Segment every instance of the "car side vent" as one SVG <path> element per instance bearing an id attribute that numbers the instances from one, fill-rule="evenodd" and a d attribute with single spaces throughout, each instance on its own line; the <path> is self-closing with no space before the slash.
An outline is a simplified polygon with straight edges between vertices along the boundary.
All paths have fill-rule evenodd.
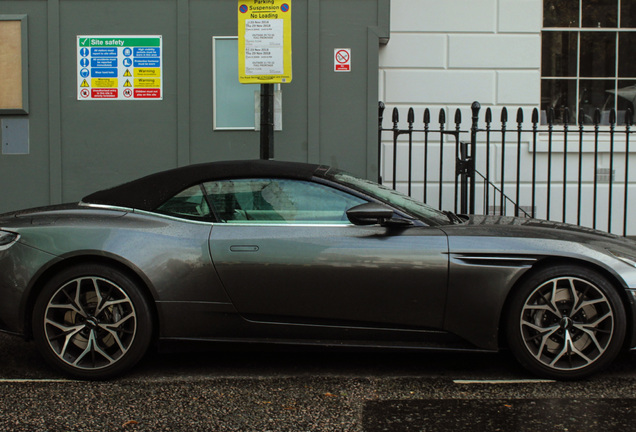
<path id="1" fill-rule="evenodd" d="M 468 265 L 472 265 L 494 267 L 528 267 L 533 265 L 539 258 L 535 256 L 513 255 L 476 254 L 452 254 L 450 259 Z"/>

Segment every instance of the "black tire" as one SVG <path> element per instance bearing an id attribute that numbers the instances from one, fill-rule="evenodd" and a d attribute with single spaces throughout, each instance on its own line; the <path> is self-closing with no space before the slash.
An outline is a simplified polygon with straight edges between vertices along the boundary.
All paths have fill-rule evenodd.
<path id="1" fill-rule="evenodd" d="M 623 345 L 626 329 L 626 316 L 624 307 L 616 288 L 602 275 L 590 269 L 571 265 L 560 265 L 542 269 L 534 273 L 520 285 L 513 294 L 505 323 L 509 347 L 519 362 L 530 371 L 541 377 L 563 380 L 581 379 L 605 367 L 617 356 Z"/>
<path id="2" fill-rule="evenodd" d="M 33 336 L 38 350 L 47 361 L 69 376 L 82 379 L 108 379 L 123 373 L 135 365 L 146 353 L 152 337 L 152 320 L 148 303 L 137 285 L 123 273 L 109 266 L 96 264 L 84 264 L 67 268 L 54 276 L 46 283 L 35 302 L 32 320 Z"/>

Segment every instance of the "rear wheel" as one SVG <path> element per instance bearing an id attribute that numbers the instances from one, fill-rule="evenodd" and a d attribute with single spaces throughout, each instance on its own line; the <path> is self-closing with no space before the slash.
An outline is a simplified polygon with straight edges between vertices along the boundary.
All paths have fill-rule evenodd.
<path id="1" fill-rule="evenodd" d="M 616 290 L 606 278 L 596 272 L 581 267 L 568 265 L 549 268 L 538 271 L 525 281 L 513 295 L 507 321 L 508 342 L 512 351 L 520 363 L 532 372 L 541 376 L 558 379 L 579 379 L 601 369 L 614 359 L 622 347 L 625 335 L 626 319 L 624 307 Z"/>
<path id="2" fill-rule="evenodd" d="M 108 266 L 88 264 L 68 268 L 55 276 L 46 284 L 35 303 L 32 326 L 34 339 L 39 350 L 48 361 L 70 376 L 85 379 L 105 379 L 123 373 L 139 361 L 145 353 L 150 343 L 152 332 L 152 323 L 148 304 L 137 285 L 124 274 Z"/>

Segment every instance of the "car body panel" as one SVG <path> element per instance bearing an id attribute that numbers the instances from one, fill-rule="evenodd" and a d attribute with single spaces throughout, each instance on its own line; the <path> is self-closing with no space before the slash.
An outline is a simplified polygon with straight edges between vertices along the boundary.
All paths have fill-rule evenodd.
<path id="1" fill-rule="evenodd" d="M 48 268 L 62 261 L 90 257 L 112 260 L 128 268 L 145 281 L 153 300 L 160 302 L 189 302 L 230 304 L 213 267 L 209 253 L 208 242 L 211 225 L 167 218 L 163 216 L 84 207 L 51 214 L 36 214 L 21 216 L 10 229 L 20 235 L 19 242 L 22 248 L 45 249 L 44 257 L 33 263 L 26 261 L 30 266 L 23 270 L 26 274 L 19 287 L 14 288 L 22 293 L 20 304 L 24 304 L 34 286 L 38 274 L 35 270 Z M 24 329 L 23 323 L 12 321 L 8 330 L 21 333 Z"/>
<path id="2" fill-rule="evenodd" d="M 636 287 L 636 268 L 617 259 L 608 253 L 608 248 L 617 251 L 629 251 L 634 241 L 584 228 L 579 229 L 570 225 L 519 218 L 492 216 L 476 216 L 469 219 L 466 224 L 443 227 L 449 238 L 450 260 L 448 298 L 444 329 L 460 336 L 485 349 L 496 349 L 500 344 L 498 332 L 491 330 L 498 328 L 505 302 L 514 286 L 525 273 L 544 262 L 569 262 L 598 268 L 612 277 L 614 281 L 628 291 Z M 636 305 L 630 292 L 626 292 L 624 298 L 632 319 L 631 327 L 636 327 Z M 481 322 L 485 326 L 466 326 L 466 322 Z M 636 344 L 636 339 L 632 338 L 630 345 Z"/>
<path id="3" fill-rule="evenodd" d="M 448 269 L 448 248 L 445 234 L 438 229 L 429 227 L 400 230 L 377 226 L 366 227 L 350 225 L 331 226 L 317 225 L 279 225 L 215 224 L 211 235 L 210 246 L 215 266 L 236 308 L 244 317 L 258 317 L 263 321 L 326 323 L 341 325 L 355 323 L 378 324 L 419 328 L 441 328 L 445 301 Z"/>

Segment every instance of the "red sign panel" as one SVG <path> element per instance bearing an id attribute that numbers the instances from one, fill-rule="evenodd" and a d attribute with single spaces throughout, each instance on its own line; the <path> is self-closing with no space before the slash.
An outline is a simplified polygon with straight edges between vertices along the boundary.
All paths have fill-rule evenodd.
<path id="1" fill-rule="evenodd" d="M 117 98 L 118 96 L 118 89 L 116 88 L 93 88 L 95 89 L 91 89 L 91 97 L 94 98 Z"/>
<path id="2" fill-rule="evenodd" d="M 134 92 L 134 98 L 140 98 L 138 99 L 149 98 L 160 98 L 160 89 L 135 89 Z"/>

